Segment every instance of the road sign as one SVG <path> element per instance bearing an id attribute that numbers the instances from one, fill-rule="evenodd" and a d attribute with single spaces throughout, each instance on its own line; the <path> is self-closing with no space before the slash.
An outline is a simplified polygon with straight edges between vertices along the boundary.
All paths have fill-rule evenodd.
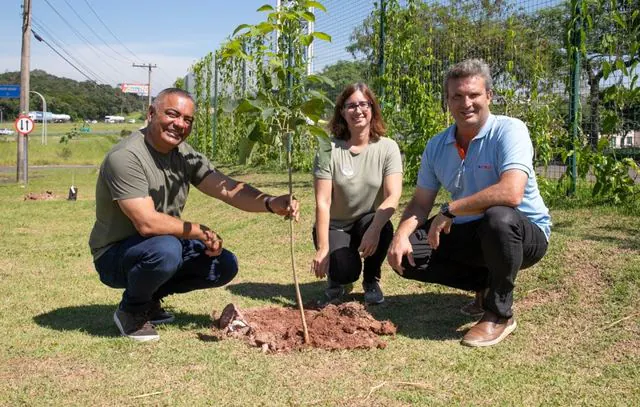
<path id="1" fill-rule="evenodd" d="M 22 135 L 26 135 L 32 132 L 34 128 L 34 123 L 32 119 L 27 116 L 20 116 L 15 120 L 14 125 L 15 129 Z"/>
<path id="2" fill-rule="evenodd" d="M 0 98 L 20 98 L 20 87 L 19 83 L 14 85 L 0 85 Z"/>

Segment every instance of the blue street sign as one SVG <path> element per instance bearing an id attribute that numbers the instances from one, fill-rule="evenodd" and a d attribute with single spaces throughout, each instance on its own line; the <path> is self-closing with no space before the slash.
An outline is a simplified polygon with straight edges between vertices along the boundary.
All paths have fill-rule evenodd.
<path id="1" fill-rule="evenodd" d="M 0 85 L 0 98 L 20 98 L 20 86 L 21 85 L 18 84 L 14 85 Z"/>

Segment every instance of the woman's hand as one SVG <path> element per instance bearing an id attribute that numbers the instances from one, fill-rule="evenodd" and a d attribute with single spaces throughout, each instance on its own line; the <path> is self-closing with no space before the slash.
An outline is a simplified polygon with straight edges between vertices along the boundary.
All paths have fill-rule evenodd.
<path id="1" fill-rule="evenodd" d="M 374 254 L 378 246 L 380 235 L 380 230 L 370 227 L 369 227 L 364 234 L 359 247 L 358 251 L 363 259 Z"/>
<path id="2" fill-rule="evenodd" d="M 310 271 L 315 274 L 316 278 L 323 278 L 327 275 L 329 266 L 329 250 L 321 248 L 317 250 L 311 265 Z"/>

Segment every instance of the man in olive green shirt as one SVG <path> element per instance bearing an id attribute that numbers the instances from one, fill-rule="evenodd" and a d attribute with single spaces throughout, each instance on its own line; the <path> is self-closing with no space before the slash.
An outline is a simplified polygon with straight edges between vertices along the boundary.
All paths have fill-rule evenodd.
<path id="1" fill-rule="evenodd" d="M 101 166 L 96 188 L 96 220 L 89 241 L 96 269 L 102 282 L 111 287 L 125 289 L 119 306 L 114 315 L 114 320 L 122 335 L 138 341 L 158 340 L 159 336 L 153 325 L 173 321 L 173 316 L 161 307 L 160 300 L 171 294 L 225 285 L 235 277 L 238 268 L 236 256 L 224 248 L 221 237 L 205 225 L 184 221 L 181 217 L 191 185 L 208 195 L 247 212 L 270 212 L 298 219 L 298 202 L 289 202 L 289 195 L 270 196 L 244 183 L 233 180 L 212 167 L 208 159 L 183 142 L 191 131 L 195 108 L 194 101 L 188 93 L 180 89 L 168 88 L 158 94 L 148 112 L 148 126 L 124 139 L 107 154 Z"/>

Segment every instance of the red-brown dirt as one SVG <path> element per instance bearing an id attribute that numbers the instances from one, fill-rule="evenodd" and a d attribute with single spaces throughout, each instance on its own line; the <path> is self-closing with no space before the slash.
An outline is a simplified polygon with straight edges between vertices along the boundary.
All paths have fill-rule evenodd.
<path id="1" fill-rule="evenodd" d="M 55 199 L 58 197 L 50 191 L 47 191 L 43 193 L 37 193 L 31 192 L 27 194 L 24 196 L 24 200 L 50 200 Z"/>
<path id="2" fill-rule="evenodd" d="M 382 348 L 386 347 L 386 343 L 379 338 L 380 335 L 396 335 L 396 326 L 389 321 L 379 321 L 373 318 L 360 302 L 349 302 L 336 305 L 330 304 L 321 309 L 304 309 L 309 335 L 309 343 L 305 344 L 299 309 L 278 307 L 251 309 L 241 311 L 233 304 L 226 305 L 219 318 L 215 319 L 216 311 L 212 313 L 214 319 L 213 334 L 217 339 L 236 338 L 243 340 L 251 346 L 259 347 L 265 352 L 285 352 L 310 347 L 332 350 Z"/>

